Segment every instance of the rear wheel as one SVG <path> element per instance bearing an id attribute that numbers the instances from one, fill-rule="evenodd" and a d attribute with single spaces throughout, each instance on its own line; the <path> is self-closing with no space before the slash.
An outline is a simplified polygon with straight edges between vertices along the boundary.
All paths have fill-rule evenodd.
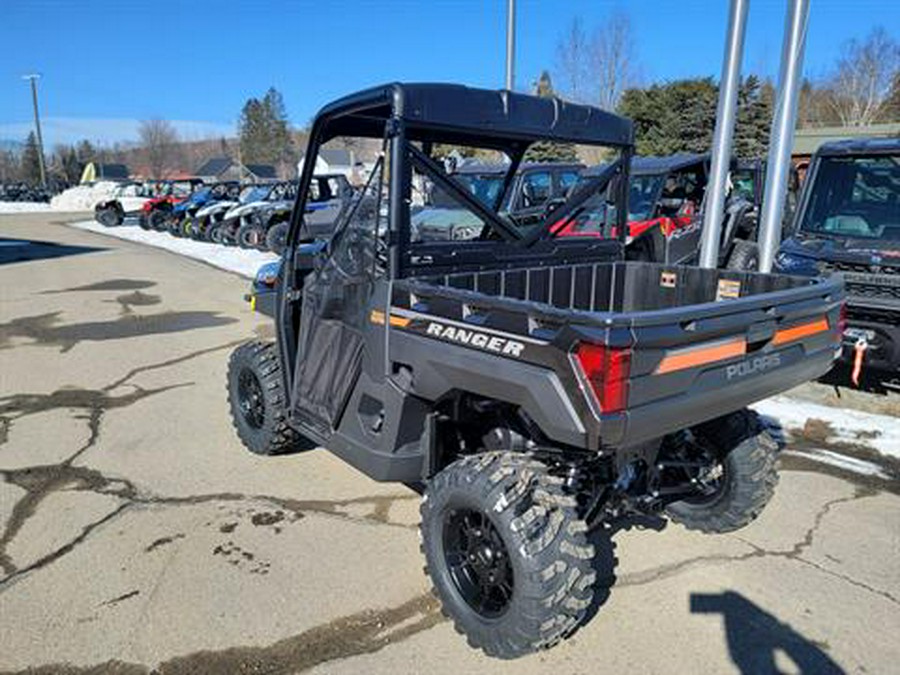
<path id="1" fill-rule="evenodd" d="M 759 265 L 759 250 L 758 245 L 754 242 L 742 240 L 735 240 L 732 250 L 726 265 L 727 269 L 732 270 L 753 272 L 758 271 Z"/>
<path id="2" fill-rule="evenodd" d="M 688 528 L 708 533 L 723 533 L 737 530 L 749 524 L 761 513 L 771 498 L 778 480 L 776 465 L 778 446 L 755 412 L 744 409 L 694 427 L 692 432 L 697 442 L 710 455 L 709 465 L 697 473 L 693 481 L 702 489 L 703 495 L 670 504 L 665 510 L 673 520 Z"/>
<path id="3" fill-rule="evenodd" d="M 289 223 L 283 222 L 275 225 L 270 228 L 266 236 L 266 247 L 271 251 L 279 255 L 283 253 L 286 243 Z"/>
<path id="4" fill-rule="evenodd" d="M 421 508 L 422 551 L 444 614 L 451 618 L 457 631 L 467 636 L 470 645 L 498 658 L 514 658 L 552 646 L 572 633 L 583 620 L 592 601 L 595 573 L 591 563 L 596 552 L 586 538 L 586 524 L 577 516 L 575 498 L 562 492 L 562 480 L 550 475 L 546 465 L 527 456 L 509 452 L 488 452 L 460 459 L 436 475 L 428 485 Z"/>
<path id="5" fill-rule="evenodd" d="M 228 396 L 233 424 L 241 441 L 251 452 L 261 455 L 272 455 L 298 449 L 307 449 L 315 446 L 287 424 L 285 408 L 286 398 L 284 394 L 278 354 L 274 344 L 255 341 L 240 346 L 232 353 L 228 366 Z"/>

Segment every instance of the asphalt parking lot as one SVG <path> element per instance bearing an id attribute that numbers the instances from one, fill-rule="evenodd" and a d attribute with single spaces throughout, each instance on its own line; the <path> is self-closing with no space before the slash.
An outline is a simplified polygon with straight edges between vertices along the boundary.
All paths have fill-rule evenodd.
<path id="1" fill-rule="evenodd" d="M 418 495 L 402 486 L 374 483 L 322 450 L 265 459 L 244 452 L 232 431 L 225 401 L 225 369 L 229 351 L 243 340 L 271 335 L 271 327 L 242 302 L 247 280 L 164 251 L 68 228 L 57 213 L 0 217 L 0 671 L 49 673 L 291 673 L 308 671 L 326 673 L 624 673 L 897 673 L 900 648 L 900 487 L 785 458 L 776 499 L 752 526 L 733 535 L 709 537 L 670 527 L 620 529 L 615 535 L 615 585 L 591 622 L 554 650 L 513 662 L 495 662 L 468 648 L 431 600 L 418 548 Z"/>

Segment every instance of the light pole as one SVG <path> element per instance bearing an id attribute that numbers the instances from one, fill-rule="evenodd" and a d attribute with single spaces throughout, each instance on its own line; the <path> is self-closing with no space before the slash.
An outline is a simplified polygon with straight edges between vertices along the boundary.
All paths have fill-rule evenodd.
<path id="1" fill-rule="evenodd" d="M 515 0 L 508 0 L 507 5 L 507 23 L 506 46 L 506 59 L 505 88 L 511 92 L 514 87 L 514 63 L 515 41 Z"/>
<path id="2" fill-rule="evenodd" d="M 46 188 L 47 186 L 45 163 L 41 128 L 39 115 L 36 80 L 40 78 L 40 74 L 29 74 L 23 76 L 23 79 L 30 81 L 32 96 L 38 149 L 38 153 L 41 183 L 42 187 Z"/>

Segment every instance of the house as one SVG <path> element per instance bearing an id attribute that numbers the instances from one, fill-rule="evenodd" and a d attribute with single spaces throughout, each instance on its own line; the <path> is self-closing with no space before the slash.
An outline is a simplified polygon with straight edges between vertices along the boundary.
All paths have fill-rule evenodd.
<path id="1" fill-rule="evenodd" d="M 358 169 L 353 151 L 345 149 L 334 149 L 324 148 L 319 150 L 316 160 L 314 174 L 342 174 L 350 180 Z M 298 174 L 301 172 L 304 165 L 305 157 L 301 157 L 298 163 Z"/>
<path id="2" fill-rule="evenodd" d="M 245 164 L 237 162 L 227 157 L 214 157 L 203 163 L 195 172 L 196 176 L 207 182 L 212 182 L 230 180 L 238 180 L 258 182 L 277 180 L 277 172 L 274 166 L 262 164 Z"/>
<path id="3" fill-rule="evenodd" d="M 826 127 L 797 129 L 794 136 L 794 142 L 792 152 L 792 161 L 802 179 L 810 162 L 811 157 L 820 146 L 825 143 L 850 138 L 879 138 L 900 137 L 900 122 L 890 124 L 880 124 L 864 126 Z"/>

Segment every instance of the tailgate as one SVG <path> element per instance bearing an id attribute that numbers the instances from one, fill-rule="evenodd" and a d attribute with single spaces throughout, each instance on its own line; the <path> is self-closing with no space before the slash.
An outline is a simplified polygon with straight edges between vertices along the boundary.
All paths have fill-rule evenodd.
<path id="1" fill-rule="evenodd" d="M 633 343 L 627 409 L 618 420 L 610 419 L 605 433 L 600 430 L 605 442 L 628 445 L 655 438 L 735 410 L 823 375 L 840 353 L 843 293 L 839 280 L 829 280 L 809 287 L 764 294 L 680 311 L 653 312 L 633 317 L 630 326 Z M 611 427 L 618 432 L 610 436 Z"/>

